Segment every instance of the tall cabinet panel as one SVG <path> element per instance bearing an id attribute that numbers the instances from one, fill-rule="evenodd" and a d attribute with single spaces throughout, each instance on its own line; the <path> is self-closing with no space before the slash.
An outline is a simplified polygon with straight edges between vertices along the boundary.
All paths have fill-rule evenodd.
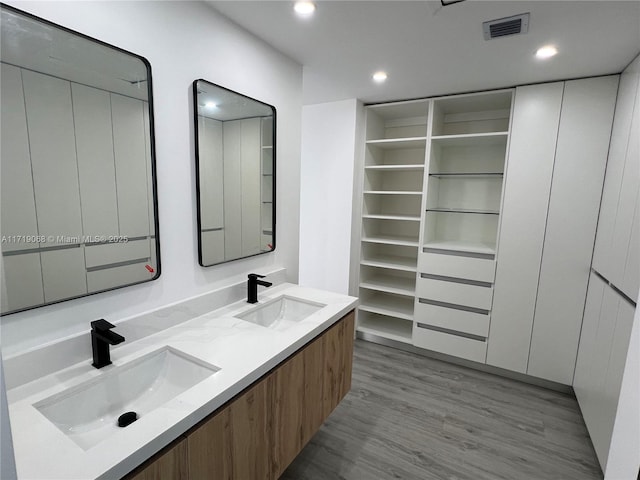
<path id="1" fill-rule="evenodd" d="M 640 268 L 640 244 L 638 230 L 638 215 L 640 195 L 640 134 L 640 89 L 636 94 L 636 98 L 629 141 L 617 212 L 612 245 L 614 270 L 612 279 L 630 299 L 636 298 L 639 286 Z"/>
<path id="2" fill-rule="evenodd" d="M 2 311 L 16 310 L 44 302 L 40 257 L 40 253 L 18 254 L 11 256 L 11 252 L 39 247 L 39 242 L 30 242 L 24 237 L 38 235 L 27 128 L 21 72 L 19 68 L 1 63 L 1 116 L 0 123 L 2 142 L 2 170 L 0 174 L 1 185 L 0 218 L 1 223 L 0 232 L 3 236 L 2 247 L 2 292 L 0 296 Z"/>
<path id="3" fill-rule="evenodd" d="M 573 376 L 594 242 L 618 84 L 618 75 L 566 82 L 563 99 L 551 193 L 529 357 L 528 374 L 565 384 L 571 384 Z"/>
<path id="4" fill-rule="evenodd" d="M 583 331 L 573 385 L 586 424 L 597 455 L 603 470 L 606 468 L 626 358 L 628 350 L 635 309 L 631 302 L 623 298 L 601 278 L 592 273 L 585 313 Z"/>
<path id="5" fill-rule="evenodd" d="M 111 104 L 113 123 L 113 136 L 119 219 L 120 235 L 131 237 L 147 237 L 149 233 L 149 214 L 147 186 L 147 178 L 143 102 L 139 100 L 111 93 Z"/>
<path id="6" fill-rule="evenodd" d="M 27 243 L 21 236 L 37 236 L 38 232 L 33 185 L 32 179 L 26 116 L 21 72 L 19 68 L 1 63 L 1 105 L 2 169 L 0 177 L 1 183 L 2 201 L 0 205 L 1 210 L 2 236 L 20 236 L 15 241 L 2 241 L 2 252 L 37 247 L 37 244 Z"/>
<path id="7" fill-rule="evenodd" d="M 27 70 L 22 71 L 30 144 L 31 157 L 38 215 L 39 235 L 52 236 L 53 242 L 47 242 L 47 246 L 66 243 L 55 238 L 60 235 L 64 235 L 82 237 L 82 226 L 73 116 L 70 82 Z"/>
<path id="8" fill-rule="evenodd" d="M 199 145 L 199 174 L 201 178 L 199 185 L 200 202 L 202 206 L 200 210 L 200 215 L 202 243 L 208 247 L 203 249 L 203 263 L 208 264 L 223 262 L 225 258 L 224 239 L 224 185 L 223 178 L 224 174 L 222 130 L 223 122 L 199 115 L 199 133 L 198 137 Z"/>
<path id="9" fill-rule="evenodd" d="M 70 82 L 27 70 L 22 71 L 36 204 L 39 235 L 48 237 L 46 247 L 58 245 L 71 247 L 63 250 L 41 252 L 44 294 L 46 303 L 87 293 L 84 248 L 80 243 L 83 234 L 71 91 Z"/>
<path id="10" fill-rule="evenodd" d="M 71 83 L 75 126 L 75 137 L 77 152 L 84 235 L 91 236 L 114 235 L 118 233 L 118 219 L 113 141 L 110 94 L 104 91 L 78 84 Z"/>
<path id="11" fill-rule="evenodd" d="M 620 76 L 619 89 L 611 138 L 608 160 L 597 231 L 593 262 L 593 268 L 609 279 L 620 278 L 620 266 L 613 257 L 617 253 L 612 249 L 614 232 L 622 182 L 629 144 L 632 119 L 634 114 L 635 100 L 638 89 L 637 77 L 627 71 Z M 640 61 L 636 60 L 636 63 L 640 69 Z"/>
<path id="12" fill-rule="evenodd" d="M 242 208 L 241 225 L 242 235 L 241 240 L 243 256 L 251 255 L 260 253 L 261 225 L 261 212 L 258 207 L 261 203 L 261 199 L 265 198 L 262 194 L 271 196 L 271 192 L 262 192 L 261 161 L 261 118 L 256 118 L 241 120 L 242 137 L 241 154 L 241 190 L 242 194 L 241 201 Z"/>
<path id="13" fill-rule="evenodd" d="M 494 290 L 494 300 L 487 354 L 487 364 L 524 373 L 526 372 L 531 332 L 533 321 L 553 168 L 564 83 L 558 83 L 518 87 L 515 94 L 509 154 L 509 160 L 501 227 L 500 248 L 497 258 L 497 266 Z"/>
<path id="14" fill-rule="evenodd" d="M 242 212 L 242 204 L 241 197 L 242 193 L 241 160 L 241 121 L 224 121 L 223 126 L 224 164 L 224 199 L 225 257 L 230 258 L 237 258 L 242 256 L 242 245 L 240 241 L 242 232 L 241 216 Z"/>

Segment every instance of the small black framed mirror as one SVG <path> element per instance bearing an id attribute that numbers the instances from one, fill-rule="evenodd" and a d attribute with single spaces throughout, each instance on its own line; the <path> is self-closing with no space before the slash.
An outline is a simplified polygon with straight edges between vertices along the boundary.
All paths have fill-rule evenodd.
<path id="1" fill-rule="evenodd" d="M 276 110 L 273 106 L 204 80 L 200 79 L 193 82 L 197 209 L 198 249 L 198 261 L 201 266 L 210 266 L 275 250 L 276 232 L 275 218 L 276 128 Z"/>

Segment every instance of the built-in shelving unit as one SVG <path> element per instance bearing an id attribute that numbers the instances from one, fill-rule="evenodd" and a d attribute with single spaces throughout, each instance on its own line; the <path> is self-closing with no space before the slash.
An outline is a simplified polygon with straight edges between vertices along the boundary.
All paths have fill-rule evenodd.
<path id="1" fill-rule="evenodd" d="M 423 216 L 421 245 L 418 261 L 413 345 L 485 363 L 486 357 L 486 342 L 489 327 L 497 245 L 508 139 L 512 91 L 492 92 L 435 99 L 432 107 L 433 116 L 428 143 L 428 173 L 425 183 L 425 202 Z"/>
<path id="2" fill-rule="evenodd" d="M 498 237 L 509 132 L 512 90 L 368 106 L 366 112 L 361 213 L 360 264 L 357 273 L 357 290 L 361 300 L 358 327 L 359 333 L 402 342 L 483 362 L 485 358 Z"/>
<path id="3" fill-rule="evenodd" d="M 372 334 L 411 344 L 417 266 L 423 199 L 429 101 L 423 100 L 415 102 L 402 102 L 368 107 L 365 145 L 360 248 L 360 266 L 358 270 L 358 292 L 360 299 L 358 330 L 362 333 Z"/>

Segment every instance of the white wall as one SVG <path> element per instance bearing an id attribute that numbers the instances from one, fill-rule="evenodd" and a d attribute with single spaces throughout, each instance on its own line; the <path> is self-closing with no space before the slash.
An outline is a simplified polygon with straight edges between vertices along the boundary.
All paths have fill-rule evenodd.
<path id="1" fill-rule="evenodd" d="M 348 295 L 351 238 L 354 159 L 356 144 L 356 122 L 358 103 L 355 99 L 305 106 L 303 110 L 300 216 L 300 285 L 324 289 Z"/>
<path id="2" fill-rule="evenodd" d="M 266 45 L 201 3 L 160 1 L 130 2 L 24 2 L 12 0 L 5 3 L 145 57 L 152 66 L 162 274 L 158 281 L 1 317 L 3 355 L 11 355 L 88 330 L 90 320 L 103 317 L 112 322 L 211 290 L 237 281 L 251 271 L 258 272 L 280 266 L 287 268 L 289 281 L 296 282 L 298 278 L 299 213 L 297 206 L 299 198 L 302 74 L 302 67 Z M 277 247 L 274 253 L 207 268 L 200 267 L 197 262 L 193 120 L 191 101 L 191 83 L 200 77 L 273 105 L 277 108 L 277 206 Z"/>

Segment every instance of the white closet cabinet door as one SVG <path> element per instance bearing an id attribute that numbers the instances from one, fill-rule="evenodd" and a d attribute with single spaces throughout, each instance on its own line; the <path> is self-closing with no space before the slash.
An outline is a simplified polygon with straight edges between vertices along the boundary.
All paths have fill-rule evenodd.
<path id="1" fill-rule="evenodd" d="M 544 236 L 564 83 L 548 84 L 520 87 L 516 89 L 504 194 L 491 321 L 488 341 L 487 364 L 520 372 L 526 372 Z"/>
<path id="2" fill-rule="evenodd" d="M 40 253 L 24 254 L 5 256 L 0 259 L 2 264 L 2 294 L 0 297 L 2 313 L 8 312 L 39 305 L 44 304 L 44 295 L 40 257 Z"/>
<path id="3" fill-rule="evenodd" d="M 565 82 L 564 93 L 546 230 L 527 372 L 531 375 L 568 385 L 572 383 L 585 301 L 605 169 L 618 84 L 618 75 Z"/>
<path id="4" fill-rule="evenodd" d="M 600 442 L 602 454 L 596 448 L 603 470 L 606 468 L 618 404 L 633 324 L 635 309 L 630 302 L 622 299 L 619 305 L 611 346 L 611 352 L 606 370 L 601 398 L 603 402 L 596 425 L 598 433 L 603 439 L 599 442 L 594 440 L 594 447 Z"/>
<path id="5" fill-rule="evenodd" d="M 261 165 L 261 118 L 256 118 L 242 120 L 241 166 L 242 186 L 242 256 L 260 254 L 261 226 Z"/>
<path id="6" fill-rule="evenodd" d="M 633 230 L 634 218 L 638 209 L 638 198 L 640 187 L 640 91 L 636 92 L 635 105 L 627 151 L 624 171 L 621 186 L 611 251 L 613 268 L 612 276 L 609 280 L 619 288 L 628 296 L 635 300 L 638 293 L 638 279 L 640 267 L 640 262 L 638 262 L 640 246 L 636 232 L 633 244 L 632 238 L 634 234 Z"/>
<path id="7" fill-rule="evenodd" d="M 69 243 L 55 240 L 57 236 L 82 237 L 82 227 L 78 175 L 70 83 L 66 81 L 31 71 L 23 70 L 22 74 L 26 106 L 38 226 L 40 235 L 51 236 L 53 241 L 47 241 L 47 246 Z"/>
<path id="8" fill-rule="evenodd" d="M 120 235 L 131 237 L 149 236 L 147 178 L 143 102 L 139 100 L 116 94 L 111 94 L 111 103 L 113 123 L 113 134 L 115 161 Z"/>
<path id="9" fill-rule="evenodd" d="M 111 112 L 110 93 L 79 84 L 71 83 L 75 125 L 75 138 L 76 142 L 83 226 L 84 235 L 92 237 L 114 235 L 118 235 L 118 216 Z"/>
<path id="10" fill-rule="evenodd" d="M 222 122 L 217 120 L 199 116 L 199 133 L 198 137 L 199 145 L 198 159 L 199 167 L 200 212 L 201 228 L 207 230 L 224 227 L 224 182 L 223 145 Z"/>
<path id="11" fill-rule="evenodd" d="M 583 412 L 593 409 L 594 395 L 594 378 L 592 374 L 593 361 L 596 353 L 600 347 L 597 345 L 597 337 L 605 288 L 608 288 L 606 283 L 598 275 L 591 273 L 586 301 L 578 353 L 573 383 L 573 388 L 582 408 Z"/>
<path id="12" fill-rule="evenodd" d="M 52 302 L 87 294 L 87 282 L 84 251 L 84 246 L 41 252 L 42 272 L 42 278 L 46 302 Z"/>
<path id="13" fill-rule="evenodd" d="M 223 230 L 219 230 L 215 231 L 201 232 L 202 252 L 202 262 L 207 265 L 224 262 L 225 260 L 225 247 L 224 242 L 225 238 Z"/>
<path id="14" fill-rule="evenodd" d="M 621 75 L 618 93 L 610 145 L 595 245 L 593 263 L 593 268 L 616 285 L 620 285 L 622 279 L 619 265 L 614 260 L 616 253 L 613 249 L 613 238 L 616 221 L 622 183 L 630 137 L 632 133 L 631 126 L 636 98 L 639 86 L 640 57 L 638 57 L 628 69 Z M 637 129 L 635 133 L 636 139 L 638 135 Z"/>
<path id="15" fill-rule="evenodd" d="M 19 68 L 1 63 L 1 102 L 0 135 L 2 142 L 2 158 L 0 175 L 1 187 L 0 216 L 1 224 L 0 231 L 3 236 L 38 236 L 36 217 L 35 203 L 27 129 L 27 124 L 21 73 Z M 18 250 L 39 247 L 39 243 L 28 242 L 24 239 L 14 239 L 18 241 L 9 241 L 5 238 L 2 244 L 2 251 Z"/>
<path id="16" fill-rule="evenodd" d="M 242 208 L 242 181 L 241 158 L 241 121 L 226 121 L 223 125 L 224 153 L 224 196 L 225 258 L 230 259 L 242 257 L 242 226 L 241 222 Z"/>

